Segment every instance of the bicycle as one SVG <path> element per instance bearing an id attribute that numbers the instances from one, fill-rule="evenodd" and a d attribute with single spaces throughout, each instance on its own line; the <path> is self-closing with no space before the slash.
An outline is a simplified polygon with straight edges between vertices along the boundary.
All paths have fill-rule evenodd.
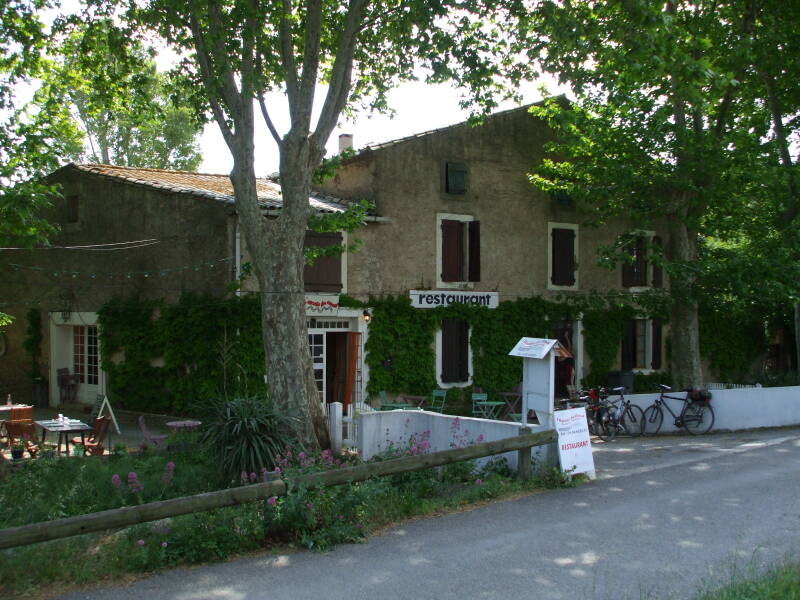
<path id="1" fill-rule="evenodd" d="M 715 417 L 713 409 L 710 404 L 711 394 L 704 390 L 686 390 L 686 397 L 670 396 L 666 392 L 672 391 L 670 387 L 659 383 L 660 394 L 653 404 L 644 411 L 644 427 L 643 432 L 647 435 L 657 434 L 662 425 L 664 416 L 662 407 L 666 408 L 673 418 L 676 427 L 685 429 L 690 435 L 698 435 L 706 433 L 713 427 Z M 676 414 L 665 401 L 667 399 L 678 400 L 684 403 L 680 413 Z"/>
<path id="2" fill-rule="evenodd" d="M 618 400 L 609 400 L 607 391 L 603 387 L 598 391 L 592 388 L 585 397 L 589 402 L 587 406 L 587 416 L 590 432 L 605 441 L 613 440 L 619 432 L 624 432 L 633 437 L 641 436 L 643 431 L 644 415 L 642 409 L 624 398 L 624 387 L 618 387 L 611 390 L 619 395 Z"/>

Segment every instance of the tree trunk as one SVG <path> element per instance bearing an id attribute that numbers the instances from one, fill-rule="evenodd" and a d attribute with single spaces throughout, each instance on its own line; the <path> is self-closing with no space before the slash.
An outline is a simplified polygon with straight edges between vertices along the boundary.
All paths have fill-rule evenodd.
<path id="1" fill-rule="evenodd" d="M 309 351 L 305 312 L 305 298 L 303 282 L 303 270 L 305 263 L 303 244 L 309 210 L 310 175 L 297 162 L 297 155 L 281 162 L 281 186 L 284 206 L 278 219 L 266 220 L 257 205 L 256 183 L 252 152 L 240 152 L 235 159 L 231 178 L 233 182 L 243 230 L 260 288 L 263 344 L 265 349 L 265 366 L 268 386 L 272 400 L 283 411 L 298 418 L 298 440 L 309 449 L 328 448 L 330 444 L 326 421 L 315 384 Z M 279 347 L 282 352 L 272 352 Z"/>
<path id="2" fill-rule="evenodd" d="M 670 325 L 671 345 L 671 364 L 673 383 L 678 390 L 690 387 L 701 387 L 703 383 L 702 367 L 700 356 L 698 306 L 693 291 L 695 276 L 685 268 L 681 277 L 676 276 L 671 278 L 671 289 L 673 300 Z M 674 215 L 670 220 L 670 260 L 690 266 L 696 261 L 696 246 L 695 233 L 689 230 L 683 219 Z"/>

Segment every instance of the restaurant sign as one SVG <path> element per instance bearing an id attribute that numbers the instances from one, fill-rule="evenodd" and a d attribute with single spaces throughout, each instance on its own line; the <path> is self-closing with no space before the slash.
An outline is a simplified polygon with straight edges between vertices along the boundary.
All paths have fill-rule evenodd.
<path id="1" fill-rule="evenodd" d="M 425 290 L 409 290 L 412 307 L 417 308 L 431 308 L 444 307 L 458 304 L 462 304 L 476 306 L 484 306 L 492 309 L 497 308 L 499 301 L 499 296 L 498 292 L 476 292 Z"/>
<path id="2" fill-rule="evenodd" d="M 593 473 L 595 470 L 589 433 L 586 412 L 584 408 L 555 411 L 555 423 L 558 436 L 558 450 L 562 471 L 568 472 L 572 474 L 583 473 Z"/>

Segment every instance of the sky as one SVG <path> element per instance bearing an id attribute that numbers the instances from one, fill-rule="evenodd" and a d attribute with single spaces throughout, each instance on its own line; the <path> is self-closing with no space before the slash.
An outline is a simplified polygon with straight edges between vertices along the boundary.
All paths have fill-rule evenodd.
<path id="1" fill-rule="evenodd" d="M 429 85 L 422 82 L 412 82 L 400 86 L 390 93 L 389 104 L 395 111 L 394 116 L 363 113 L 356 114 L 353 121 L 342 120 L 334 130 L 327 145 L 327 156 L 338 153 L 338 140 L 340 133 L 352 134 L 354 146 L 357 150 L 369 144 L 392 140 L 461 122 L 468 118 L 470 112 L 459 107 L 459 92 L 447 84 Z M 232 164 L 230 154 L 215 122 L 207 125 L 199 141 L 203 157 L 200 172 L 229 174 Z M 256 176 L 265 176 L 278 171 L 279 161 L 277 147 L 257 109 L 256 134 Z M 288 129 L 288 113 L 284 97 L 278 93 L 267 97 L 268 109 L 278 131 L 283 135 Z M 524 105 L 542 99 L 539 90 L 540 81 L 524 85 L 521 90 Z M 553 81 L 545 81 L 550 93 L 564 93 Z M 324 88 L 320 87 L 317 94 L 317 111 L 324 98 Z M 505 102 L 496 110 L 504 110 L 520 105 L 513 102 Z"/>

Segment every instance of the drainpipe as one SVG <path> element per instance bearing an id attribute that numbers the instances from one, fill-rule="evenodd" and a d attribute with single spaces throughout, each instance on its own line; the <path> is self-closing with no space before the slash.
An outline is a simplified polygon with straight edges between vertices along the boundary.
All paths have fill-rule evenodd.
<path id="1" fill-rule="evenodd" d="M 238 219 L 238 215 L 235 224 L 235 246 L 234 251 L 235 255 L 234 259 L 235 269 L 235 277 L 237 281 L 241 275 L 241 234 Z M 239 286 L 235 292 L 235 296 L 241 296 L 241 290 Z"/>

